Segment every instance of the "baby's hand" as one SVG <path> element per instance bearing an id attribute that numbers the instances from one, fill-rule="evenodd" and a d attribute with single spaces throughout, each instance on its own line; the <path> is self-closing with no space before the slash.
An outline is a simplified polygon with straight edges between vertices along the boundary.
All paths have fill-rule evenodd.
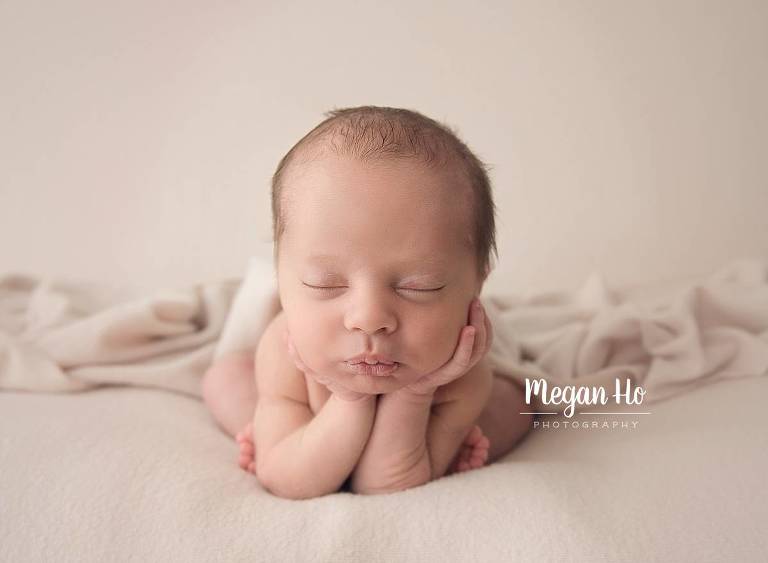
<path id="1" fill-rule="evenodd" d="M 289 354 L 299 370 L 306 374 L 325 387 L 335 395 L 344 400 L 349 401 L 356 401 L 370 396 L 370 395 L 349 390 L 332 381 L 328 378 L 309 369 L 300 358 L 291 340 L 289 331 L 286 329 L 283 337 L 287 344 Z"/>
<path id="2" fill-rule="evenodd" d="M 485 314 L 480 299 L 476 298 L 470 305 L 470 324 L 465 326 L 460 333 L 459 340 L 453 356 L 448 362 L 433 372 L 424 376 L 414 383 L 404 388 L 406 390 L 416 394 L 429 394 L 439 387 L 455 380 L 467 373 L 490 349 L 493 337 L 492 325 Z"/>

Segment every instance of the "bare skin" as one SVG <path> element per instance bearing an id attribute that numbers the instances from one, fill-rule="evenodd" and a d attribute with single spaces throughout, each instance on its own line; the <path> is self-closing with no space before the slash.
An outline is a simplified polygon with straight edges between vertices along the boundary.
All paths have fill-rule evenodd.
<path id="1" fill-rule="evenodd" d="M 254 355 L 250 353 L 236 353 L 222 358 L 207 371 L 203 383 L 204 399 L 221 428 L 236 439 L 239 449 L 238 465 L 247 472 L 256 474 L 256 455 L 253 437 L 253 415 L 257 400 L 254 366 Z M 491 395 L 480 416 L 467 434 L 446 475 L 477 469 L 493 462 L 509 453 L 529 429 L 532 416 L 519 414 L 524 408 L 523 390 L 506 377 L 494 374 Z M 329 391 L 309 378 L 305 379 L 312 412 L 316 414 L 331 395 Z"/>
<path id="2" fill-rule="evenodd" d="M 531 416 L 518 414 L 524 409 L 522 390 L 510 381 L 494 375 L 486 357 L 493 329 L 478 303 L 485 276 L 479 275 L 474 249 L 467 235 L 473 231 L 465 208 L 472 198 L 463 176 L 450 168 L 430 169 L 411 161 L 361 162 L 348 157 L 329 156 L 303 165 L 288 177 L 287 228 L 278 242 L 277 271 L 281 312 L 266 329 L 254 355 L 224 357 L 208 371 L 203 383 L 203 397 L 217 421 L 242 445 L 241 466 L 253 470 L 264 487 L 281 497 L 310 498 L 338 490 L 348 477 L 353 492 L 382 493 L 414 487 L 447 474 L 477 468 L 506 454 L 532 426 Z M 398 365 L 394 372 L 382 378 L 350 368 L 350 360 L 361 354 L 375 354 Z"/>

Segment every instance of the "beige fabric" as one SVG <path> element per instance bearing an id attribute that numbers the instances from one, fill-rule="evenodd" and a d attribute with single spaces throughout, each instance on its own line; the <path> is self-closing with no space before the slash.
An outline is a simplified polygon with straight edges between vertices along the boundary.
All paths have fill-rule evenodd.
<path id="1" fill-rule="evenodd" d="M 627 294 L 608 288 L 600 274 L 593 274 L 578 291 L 528 296 L 494 295 L 482 297 L 495 330 L 490 357 L 497 371 L 524 384 L 526 378 L 544 378 L 552 385 L 604 385 L 612 392 L 615 377 L 630 377 L 647 391 L 646 403 L 652 403 L 714 380 L 768 374 L 768 265 L 756 260 L 733 263 L 700 280 Z M 199 396 L 199 379 L 213 359 L 229 352 L 255 348 L 262 330 L 280 308 L 271 262 L 253 258 L 244 279 L 208 283 L 141 296 L 127 289 L 112 289 L 86 284 L 36 279 L 31 276 L 10 275 L 0 278 L 0 388 L 50 392 L 78 391 L 108 384 L 156 387 Z M 561 412 L 566 405 L 546 407 Z M 544 408 L 534 396 L 533 407 Z"/>
<path id="2" fill-rule="evenodd" d="M 595 562 L 766 561 L 768 505 L 765 470 L 768 465 L 768 418 L 762 401 L 768 391 L 768 378 L 747 378 L 705 386 L 655 406 L 635 430 L 535 429 L 511 455 L 487 468 L 441 479 L 407 491 L 383 496 L 358 496 L 342 493 L 300 502 L 272 497 L 236 465 L 237 445 L 215 427 L 203 404 L 194 398 L 137 388 L 109 389 L 65 395 L 0 392 L 0 560 L 17 563 L 50 561 L 80 563 L 112 561 L 225 562 L 469 562 Z"/>
<path id="3" fill-rule="evenodd" d="M 534 295 L 530 297 L 492 296 L 486 300 L 487 308 L 498 330 L 491 353 L 498 372 L 506 374 L 524 384 L 526 378 L 543 378 L 553 385 L 602 385 L 612 392 L 617 378 L 630 378 L 648 392 L 645 403 L 653 403 L 717 380 L 768 374 L 768 262 L 755 260 L 744 260 L 727 265 L 711 275 L 699 279 L 621 290 L 609 288 L 600 274 L 593 274 L 578 291 Z M 546 411 L 561 410 L 548 405 Z M 545 408 L 535 399 L 536 408 Z"/>

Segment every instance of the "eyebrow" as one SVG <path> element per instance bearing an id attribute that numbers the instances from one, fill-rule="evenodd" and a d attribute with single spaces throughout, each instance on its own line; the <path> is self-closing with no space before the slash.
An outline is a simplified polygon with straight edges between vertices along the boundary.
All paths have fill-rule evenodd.
<path id="1" fill-rule="evenodd" d="M 400 261 L 399 264 L 404 266 L 413 265 L 421 265 L 444 266 L 448 264 L 448 261 L 444 259 L 431 256 L 413 259 L 408 259 Z M 328 254 L 311 254 L 306 257 L 307 260 L 313 262 L 332 263 L 340 261 L 340 257 Z"/>

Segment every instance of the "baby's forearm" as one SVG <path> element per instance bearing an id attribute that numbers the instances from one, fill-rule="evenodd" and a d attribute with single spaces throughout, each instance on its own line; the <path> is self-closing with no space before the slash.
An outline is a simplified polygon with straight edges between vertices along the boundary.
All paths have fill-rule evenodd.
<path id="1" fill-rule="evenodd" d="M 332 394 L 322 408 L 311 421 L 297 429 L 274 446 L 267 454 L 268 458 L 258 465 L 257 474 L 263 486 L 277 496 L 295 499 L 312 498 L 335 492 L 341 487 L 357 463 L 372 429 L 376 406 L 376 396 L 372 395 L 357 401 L 346 401 Z"/>
<path id="2" fill-rule="evenodd" d="M 352 474 L 351 487 L 353 492 L 367 494 L 383 493 L 401 490 L 420 485 L 430 480 L 431 470 L 426 438 L 433 394 L 418 395 L 402 390 L 379 396 L 374 424 L 364 450 Z"/>

